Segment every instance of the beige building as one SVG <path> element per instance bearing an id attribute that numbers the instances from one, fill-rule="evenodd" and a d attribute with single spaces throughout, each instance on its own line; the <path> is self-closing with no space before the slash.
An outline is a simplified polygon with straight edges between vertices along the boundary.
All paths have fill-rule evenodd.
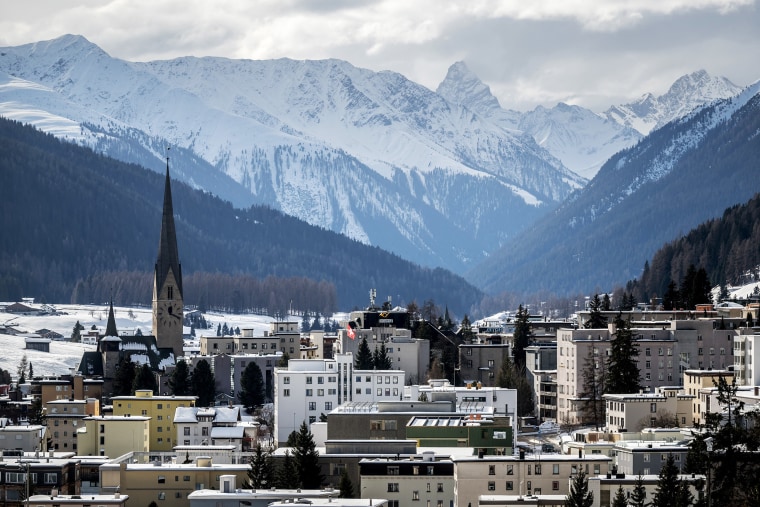
<path id="1" fill-rule="evenodd" d="M 613 431 L 636 431 L 649 427 L 691 427 L 692 411 L 692 402 L 695 397 L 691 395 L 683 394 L 679 387 L 660 387 L 653 393 L 617 394 L 603 394 L 606 406 L 606 429 Z"/>
<path id="2" fill-rule="evenodd" d="M 454 480 L 453 465 L 451 459 L 436 460 L 434 452 L 424 452 L 421 460 L 416 456 L 406 459 L 396 459 L 372 458 L 362 459 L 359 463 L 361 479 L 361 498 L 385 498 L 389 500 L 389 505 L 401 506 L 414 505 L 437 507 L 448 507 L 454 503 L 456 485 Z"/>
<path id="3" fill-rule="evenodd" d="M 732 382 L 734 373 L 726 370 L 686 370 L 683 375 L 684 387 L 685 394 L 695 396 L 691 403 L 691 425 L 703 424 L 705 420 L 705 415 L 709 408 L 700 398 L 700 392 L 704 389 L 708 390 L 716 386 L 719 378 L 724 377 L 729 384 Z"/>
<path id="4" fill-rule="evenodd" d="M 454 478 L 457 485 L 454 504 L 458 506 L 477 505 L 480 495 L 567 495 L 569 491 L 569 478 L 581 469 L 591 476 L 609 473 L 612 462 L 612 458 L 606 456 L 596 455 L 582 457 L 558 454 L 543 454 L 541 455 L 526 455 L 523 460 L 517 456 L 485 456 L 481 458 L 474 456 L 452 458 L 454 465 Z"/>
<path id="5" fill-rule="evenodd" d="M 90 398 L 75 400 L 61 399 L 48 401 L 44 406 L 46 420 L 51 448 L 57 451 L 69 451 L 78 452 L 77 435 L 77 430 L 83 426 L 83 419 L 88 416 L 100 416 L 100 404 L 98 399 Z"/>
<path id="6" fill-rule="evenodd" d="M 214 464 L 210 458 L 197 457 L 194 463 L 165 463 L 158 461 L 133 463 L 133 459 L 128 455 L 117 461 L 113 461 L 101 466 L 101 490 L 105 493 L 112 493 L 118 491 L 129 496 L 129 506 L 144 507 L 155 501 L 159 506 L 186 507 L 190 505 L 188 495 L 194 491 L 204 489 L 221 489 L 221 476 L 234 475 L 236 484 L 243 484 L 250 466 L 246 464 Z"/>
<path id="7" fill-rule="evenodd" d="M 196 396 L 154 396 L 151 390 L 137 390 L 134 396 L 120 396 L 112 398 L 114 416 L 142 416 L 151 418 L 150 424 L 149 451 L 171 451 L 177 443 L 173 421 L 174 414 L 177 407 L 189 407 L 195 405 Z"/>
<path id="8" fill-rule="evenodd" d="M 84 418 L 83 425 L 77 432 L 77 453 L 83 456 L 107 456 L 114 458 L 135 451 L 149 451 L 150 418 L 143 416 L 94 416 Z"/>
<path id="9" fill-rule="evenodd" d="M 559 329 L 557 337 L 557 422 L 564 424 L 579 424 L 583 422 L 582 408 L 583 378 L 582 372 L 586 362 L 593 356 L 596 368 L 604 368 L 608 359 L 612 339 L 615 333 L 614 325 L 604 329 Z M 640 385 L 649 390 L 657 387 L 672 385 L 679 382 L 679 367 L 676 343 L 668 329 L 647 329 L 632 329 L 634 340 L 639 349 L 638 366 L 640 373 Z"/>

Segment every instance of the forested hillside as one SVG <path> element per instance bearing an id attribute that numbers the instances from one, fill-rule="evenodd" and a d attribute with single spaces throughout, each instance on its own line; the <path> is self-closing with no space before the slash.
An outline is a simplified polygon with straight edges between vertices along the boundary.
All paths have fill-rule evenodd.
<path id="1" fill-rule="evenodd" d="M 157 251 L 164 180 L 159 173 L 110 159 L 0 117 L 0 187 L 4 190 L 0 206 L 0 227 L 3 239 L 0 248 L 0 300 L 16 300 L 23 296 L 34 296 L 51 302 L 71 300 L 101 302 L 112 289 L 118 304 L 150 303 L 152 285 L 134 282 L 142 275 L 152 276 Z M 203 296 L 206 304 L 239 307 L 245 304 L 259 305 L 262 297 L 249 291 L 268 291 L 263 299 L 278 307 L 269 311 L 283 311 L 292 303 L 294 309 L 325 311 L 365 305 L 369 288 L 376 288 L 379 297 L 392 296 L 395 303 L 432 299 L 462 313 L 481 298 L 481 292 L 446 270 L 421 268 L 386 252 L 305 223 L 265 207 L 256 206 L 243 210 L 201 191 L 173 181 L 173 198 L 183 275 L 190 280 L 197 272 L 198 287 L 186 289 L 186 303 L 198 304 Z M 216 279 L 213 274 L 234 275 L 235 287 Z M 306 289 L 322 287 L 310 303 Z M 228 302 L 233 299 L 235 291 L 241 292 L 233 303 L 220 302 L 220 290 Z M 276 277 L 280 282 L 263 283 L 267 277 Z"/>
<path id="2" fill-rule="evenodd" d="M 671 281 L 679 285 L 692 265 L 706 270 L 712 286 L 730 283 L 738 283 L 745 272 L 760 264 L 760 195 L 756 195 L 746 204 L 734 206 L 726 210 L 721 217 L 703 223 L 684 236 L 669 243 L 656 252 L 650 263 L 646 264 L 642 276 L 635 282 L 630 283 L 628 288 L 637 292 L 639 300 L 646 300 L 653 296 L 664 297 Z"/>

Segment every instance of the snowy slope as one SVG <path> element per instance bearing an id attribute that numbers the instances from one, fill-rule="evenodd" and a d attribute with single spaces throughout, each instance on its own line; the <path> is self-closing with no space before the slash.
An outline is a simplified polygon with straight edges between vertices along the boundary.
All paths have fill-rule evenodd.
<path id="1" fill-rule="evenodd" d="M 69 374 L 71 368 L 77 367 L 83 352 L 95 350 L 95 346 L 61 341 L 51 341 L 49 353 L 33 350 L 25 350 L 24 337 L 0 333 L 0 347 L 3 352 L 0 356 L 0 368 L 9 371 L 15 378 L 18 365 L 25 354 L 32 365 L 35 376 Z M 88 331 L 93 325 L 103 333 L 107 323 L 108 305 L 55 305 L 58 314 L 52 315 L 30 316 L 16 315 L 0 312 L 0 324 L 10 325 L 20 333 L 30 334 L 43 328 L 60 333 L 67 338 L 71 336 L 74 325 L 79 321 Z M 151 333 L 152 313 L 149 308 L 137 308 L 115 307 L 114 312 L 117 329 L 120 333 L 134 333 L 138 328 L 145 334 Z M 256 335 L 263 335 L 264 331 L 268 331 L 271 318 L 263 316 L 247 315 L 205 314 L 205 318 L 216 328 L 217 324 L 227 324 L 231 327 L 253 328 Z M 30 305 L 36 309 L 41 305 Z M 0 303 L 3 307 L 8 303 Z M 210 329 L 208 333 L 216 333 Z M 190 332 L 187 327 L 184 332 Z"/>
<path id="2" fill-rule="evenodd" d="M 43 111 L 73 132 L 79 123 L 85 143 L 99 150 L 104 144 L 121 143 L 131 148 L 142 138 L 155 157 L 162 157 L 161 144 L 179 147 L 233 180 L 258 203 L 273 206 L 299 218 L 389 250 L 419 263 L 461 270 L 510 237 L 586 182 L 530 138 L 507 130 L 395 73 L 366 71 L 337 60 L 311 61 L 256 61 L 215 58 L 183 58 L 138 64 L 115 59 L 81 37 L 65 36 L 55 40 L 0 50 L 0 70 L 14 86 L 0 89 L 0 112 L 34 123 Z M 39 87 L 40 92 L 18 99 L 21 82 Z M 112 140 L 106 143 L 87 133 L 88 128 Z M 208 186 L 203 188 L 226 197 L 218 188 Z"/>
<path id="3" fill-rule="evenodd" d="M 698 107 L 716 100 L 732 97 L 740 92 L 741 88 L 723 77 L 711 76 L 703 69 L 677 79 L 667 92 L 660 96 L 655 96 L 650 93 L 644 95 L 636 101 L 626 104 L 611 107 L 604 113 L 606 117 L 620 124 L 631 127 L 645 135 L 673 120 L 683 117 Z"/>
<path id="4" fill-rule="evenodd" d="M 538 107 L 531 111 L 519 112 L 502 108 L 487 86 L 460 61 L 450 67 L 445 78 L 437 88 L 437 92 L 452 103 L 461 105 L 519 136 L 521 132 L 532 137 L 535 142 L 561 161 L 567 168 L 585 178 L 590 180 L 610 157 L 621 150 L 633 145 L 653 129 L 686 115 L 696 108 L 719 99 L 730 98 L 742 90 L 723 77 L 714 77 L 702 70 L 679 78 L 666 93 L 658 97 L 648 94 L 633 103 L 610 107 L 603 115 L 582 107 L 560 103 L 551 108 Z"/>

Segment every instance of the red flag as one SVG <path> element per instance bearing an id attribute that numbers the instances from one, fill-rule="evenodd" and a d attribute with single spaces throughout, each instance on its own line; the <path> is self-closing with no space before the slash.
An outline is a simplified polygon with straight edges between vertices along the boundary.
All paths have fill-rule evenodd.
<path id="1" fill-rule="evenodd" d="M 349 325 L 351 324 L 347 324 L 347 334 L 350 339 L 354 340 L 355 338 L 355 332 L 351 326 Z"/>

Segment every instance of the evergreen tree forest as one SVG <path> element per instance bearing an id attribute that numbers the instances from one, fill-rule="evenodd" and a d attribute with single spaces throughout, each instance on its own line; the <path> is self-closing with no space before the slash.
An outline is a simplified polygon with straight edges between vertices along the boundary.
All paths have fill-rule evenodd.
<path id="1" fill-rule="evenodd" d="M 149 304 L 162 207 L 164 166 L 154 168 L 156 172 L 108 158 L 9 120 L 0 119 L 0 183 L 6 194 L 0 202 L 0 225 L 7 240 L 0 246 L 0 300 L 13 301 L 33 294 L 39 301 L 101 303 L 108 300 L 112 290 L 116 305 Z M 421 267 L 384 251 L 310 225 L 261 205 L 237 210 L 230 203 L 176 181 L 171 182 L 186 304 L 202 308 L 241 311 L 265 308 L 272 315 L 292 309 L 330 314 L 339 308 L 350 308 L 364 299 L 369 282 L 382 294 L 402 294 L 405 300 L 444 299 L 454 311 L 464 313 L 483 293 L 447 270 Z M 182 167 L 171 168 L 173 174 L 181 173 Z"/>
<path id="2" fill-rule="evenodd" d="M 654 296 L 663 297 L 663 305 L 675 308 L 693 308 L 692 304 L 708 302 L 705 298 L 705 288 L 711 286 L 741 283 L 746 272 L 760 265 L 760 195 L 756 195 L 745 204 L 733 206 L 725 210 L 721 217 L 705 222 L 678 239 L 666 244 L 655 253 L 650 262 L 646 262 L 640 279 L 628 282 L 627 289 L 632 291 L 641 302 Z"/>

